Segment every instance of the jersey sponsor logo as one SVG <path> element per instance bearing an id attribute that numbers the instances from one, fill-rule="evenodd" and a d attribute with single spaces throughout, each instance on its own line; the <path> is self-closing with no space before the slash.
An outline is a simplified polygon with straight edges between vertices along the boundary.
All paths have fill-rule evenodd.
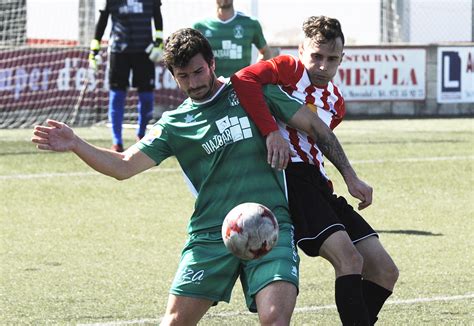
<path id="1" fill-rule="evenodd" d="M 239 39 L 243 38 L 244 34 L 244 28 L 240 25 L 236 25 L 233 30 L 234 36 L 237 39 Z"/>
<path id="2" fill-rule="evenodd" d="M 143 4 L 137 0 L 127 0 L 127 4 L 120 7 L 119 8 L 119 13 L 122 14 L 139 14 L 143 13 Z"/>
<path id="3" fill-rule="evenodd" d="M 242 50 L 242 46 L 234 43 L 233 44 L 231 40 L 223 40 L 221 44 L 222 44 L 222 48 L 213 50 L 214 55 L 216 58 L 223 59 L 238 60 L 243 58 Z"/>
<path id="4" fill-rule="evenodd" d="M 207 154 L 211 154 L 220 149 L 230 144 L 244 139 L 251 138 L 253 135 L 251 130 L 249 121 L 248 117 L 241 117 L 243 118 L 225 116 L 225 117 L 216 121 L 216 125 L 220 134 L 214 135 L 211 139 L 207 140 L 202 146 Z"/>

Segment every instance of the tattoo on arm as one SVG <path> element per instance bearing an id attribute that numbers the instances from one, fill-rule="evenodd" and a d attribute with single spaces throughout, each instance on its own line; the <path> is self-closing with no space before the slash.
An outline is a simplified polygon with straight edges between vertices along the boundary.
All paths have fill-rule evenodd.
<path id="1" fill-rule="evenodd" d="M 324 131 L 313 128 L 314 131 L 317 136 L 317 140 L 316 142 L 318 146 L 322 152 L 335 166 L 339 171 L 343 177 L 347 177 L 351 175 L 355 175 L 355 172 L 352 167 L 341 145 L 336 137 L 332 131 L 328 128 Z"/>

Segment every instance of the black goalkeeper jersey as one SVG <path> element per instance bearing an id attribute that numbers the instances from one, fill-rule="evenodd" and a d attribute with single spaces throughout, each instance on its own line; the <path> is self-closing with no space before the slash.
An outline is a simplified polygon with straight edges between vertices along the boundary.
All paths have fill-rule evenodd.
<path id="1" fill-rule="evenodd" d="M 160 0 L 107 0 L 102 10 L 107 12 L 111 15 L 112 25 L 109 43 L 109 48 L 111 52 L 120 53 L 130 53 L 143 52 L 148 45 L 153 41 L 152 32 L 152 26 L 153 12 L 154 8 L 153 3 Z"/>

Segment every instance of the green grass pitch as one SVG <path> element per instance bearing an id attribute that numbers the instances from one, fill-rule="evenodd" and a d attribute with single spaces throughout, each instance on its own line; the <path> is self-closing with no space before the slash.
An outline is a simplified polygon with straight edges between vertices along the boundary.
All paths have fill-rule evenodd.
<path id="1" fill-rule="evenodd" d="M 0 130 L 0 325 L 75 325 L 79 324 L 140 325 L 157 324 L 164 311 L 170 286 L 186 236 L 187 221 L 193 207 L 193 198 L 186 187 L 176 161 L 170 158 L 162 166 L 123 182 L 94 173 L 73 155 L 39 152 L 30 141 L 31 130 Z M 410 120 L 365 120 L 345 122 L 335 131 L 359 176 L 374 187 L 374 203 L 362 213 L 380 234 L 381 240 L 400 268 L 400 277 L 394 294 L 382 311 L 377 325 L 474 325 L 474 191 L 473 187 L 474 129 L 473 119 L 414 119 Z M 340 325 L 334 302 L 334 273 L 328 262 L 302 256 L 300 292 L 291 325 Z M 246 312 L 241 291 L 237 284 L 230 304 L 222 303 L 210 310 L 199 325 L 258 325 L 257 316 Z M 102 127 L 77 129 L 79 134 L 96 145 L 109 146 L 111 131 Z M 345 186 L 332 165 L 326 164 L 338 193 L 347 195 Z M 126 130 L 127 146 L 134 137 L 132 130 Z"/>

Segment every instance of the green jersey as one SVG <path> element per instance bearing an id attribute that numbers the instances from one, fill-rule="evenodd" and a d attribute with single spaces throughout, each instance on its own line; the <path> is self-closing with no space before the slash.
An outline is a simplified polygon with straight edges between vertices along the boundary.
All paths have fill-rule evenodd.
<path id="1" fill-rule="evenodd" d="M 216 75 L 219 76 L 229 77 L 234 73 L 247 66 L 251 63 L 252 51 L 252 43 L 260 50 L 267 45 L 264 37 L 260 23 L 255 19 L 245 15 L 240 12 L 236 12 L 234 16 L 227 21 L 223 21 L 217 18 L 209 18 L 195 23 L 192 27 L 203 33 L 210 43 L 215 57 L 216 65 Z"/>
<path id="2" fill-rule="evenodd" d="M 246 202 L 254 202 L 262 204 L 271 209 L 280 223 L 291 223 L 286 196 L 286 186 L 283 172 L 272 169 L 268 163 L 265 141 L 242 107 L 231 84 L 227 81 L 212 98 L 204 102 L 197 103 L 188 98 L 175 110 L 165 112 L 161 118 L 138 144 L 138 148 L 158 164 L 168 157 L 175 155 L 197 197 L 193 213 L 188 226 L 188 233 L 214 232 L 220 230 L 226 214 L 237 205 Z M 265 87 L 264 92 L 268 104 L 274 115 L 283 121 L 288 121 L 296 112 L 301 107 L 301 103 L 290 97 L 277 86 L 270 85 Z"/>

